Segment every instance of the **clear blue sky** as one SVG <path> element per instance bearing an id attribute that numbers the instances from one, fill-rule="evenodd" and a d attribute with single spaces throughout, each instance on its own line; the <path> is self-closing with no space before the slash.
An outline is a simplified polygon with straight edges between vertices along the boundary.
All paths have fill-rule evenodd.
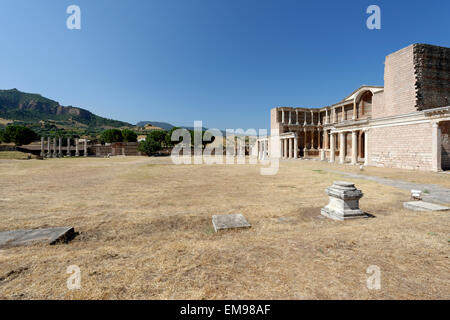
<path id="1" fill-rule="evenodd" d="M 203 120 L 206 127 L 229 128 L 269 128 L 269 108 L 282 105 L 317 107 L 336 103 L 362 84 L 383 85 L 384 56 L 413 43 L 427 43 L 450 47 L 450 0 L 406 1 L 347 0 L 343 1 L 257 0 L 155 0 L 151 1 L 125 0 L 2 0 L 0 6 L 0 89 L 16 88 L 22 91 L 39 93 L 63 104 L 85 108 L 99 115 L 133 123 L 143 120 L 165 121 L 178 125 L 192 126 L 194 120 Z M 370 30 L 366 28 L 366 8 L 372 4 L 380 5 L 382 15 L 382 30 Z M 82 13 L 82 30 L 66 29 L 66 8 L 72 4 L 80 5 Z"/>

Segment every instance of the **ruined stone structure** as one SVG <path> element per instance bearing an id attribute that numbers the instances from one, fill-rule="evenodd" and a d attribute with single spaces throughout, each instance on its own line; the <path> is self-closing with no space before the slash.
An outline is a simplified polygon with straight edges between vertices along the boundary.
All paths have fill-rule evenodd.
<path id="1" fill-rule="evenodd" d="M 271 110 L 271 138 L 261 139 L 257 143 L 259 155 L 269 150 L 271 157 L 293 158 L 313 158 L 333 162 L 370 165 L 374 166 L 437 171 L 450 169 L 450 48 L 421 44 L 414 44 L 387 56 L 385 62 L 384 87 L 372 86 L 362 86 L 341 101 L 331 106 L 319 108 L 278 107 Z"/>

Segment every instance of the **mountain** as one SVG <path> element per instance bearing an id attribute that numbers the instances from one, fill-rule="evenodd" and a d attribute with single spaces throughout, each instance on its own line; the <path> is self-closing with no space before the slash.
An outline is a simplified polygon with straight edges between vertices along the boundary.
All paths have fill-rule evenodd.
<path id="1" fill-rule="evenodd" d="M 61 106 L 58 102 L 44 97 L 39 94 L 35 94 L 22 92 L 16 89 L 9 90 L 0 90 L 0 118 L 4 119 L 17 120 L 29 123 L 37 123 L 43 121 L 47 121 L 51 120 L 58 123 L 61 127 L 74 128 L 84 127 L 98 129 L 105 128 L 132 127 L 132 125 L 125 122 L 104 118 L 96 115 L 87 110 L 71 106 Z"/>
<path id="2" fill-rule="evenodd" d="M 153 126 L 161 128 L 167 131 L 168 131 L 174 127 L 172 124 L 165 122 L 147 121 L 141 121 L 137 123 L 136 126 L 144 127 L 145 125 L 149 124 Z"/>

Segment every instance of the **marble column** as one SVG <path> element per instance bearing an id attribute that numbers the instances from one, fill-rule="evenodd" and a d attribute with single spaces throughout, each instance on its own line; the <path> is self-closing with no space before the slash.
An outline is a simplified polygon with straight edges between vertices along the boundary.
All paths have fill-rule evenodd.
<path id="1" fill-rule="evenodd" d="M 304 126 L 308 125 L 307 124 L 307 113 L 308 112 L 304 111 Z"/>
<path id="2" fill-rule="evenodd" d="M 84 155 L 82 156 L 87 157 L 88 156 L 87 147 L 87 141 L 85 138 L 84 143 Z"/>
<path id="3" fill-rule="evenodd" d="M 62 137 L 59 137 L 58 140 L 59 145 L 58 146 L 58 157 L 62 157 L 63 156 L 62 153 Z"/>
<path id="4" fill-rule="evenodd" d="M 369 151 L 368 138 L 369 132 L 370 131 L 366 130 L 364 132 L 364 159 L 365 157 L 364 165 L 367 166 L 369 165 Z"/>
<path id="5" fill-rule="evenodd" d="M 288 143 L 289 153 L 288 157 L 291 158 L 293 158 L 293 140 L 292 138 L 288 138 Z"/>
<path id="6" fill-rule="evenodd" d="M 288 143 L 287 139 L 284 139 L 284 156 L 282 157 L 287 158 L 288 158 Z"/>
<path id="7" fill-rule="evenodd" d="M 312 110 L 311 111 L 311 123 L 313 126 L 314 122 L 314 114 Z"/>
<path id="8" fill-rule="evenodd" d="M 285 111 L 284 110 L 280 111 L 282 112 L 282 118 L 281 123 L 283 123 L 284 125 L 285 119 Z"/>
<path id="9" fill-rule="evenodd" d="M 357 133 L 354 129 L 352 132 L 352 154 L 351 163 L 352 165 L 356 165 L 357 163 L 357 149 L 358 151 L 357 144 Z"/>
<path id="10" fill-rule="evenodd" d="M 336 162 L 335 161 L 335 135 L 334 133 L 330 133 L 330 158 L 329 162 L 332 163 Z"/>
<path id="11" fill-rule="evenodd" d="M 437 171 L 442 171 L 442 164 L 441 166 L 442 157 L 441 136 L 441 130 L 438 122 L 433 122 L 432 125 L 432 171 L 438 172 Z"/>
<path id="12" fill-rule="evenodd" d="M 75 156 L 78 157 L 79 157 L 79 152 L 78 145 L 79 139 L 77 138 L 75 138 Z"/>
<path id="13" fill-rule="evenodd" d="M 70 139 L 68 136 L 67 141 L 67 151 L 66 156 L 69 157 L 71 156 L 70 147 Z"/>
<path id="14" fill-rule="evenodd" d="M 47 139 L 47 157 L 50 158 L 51 158 L 51 139 L 49 136 Z"/>
<path id="15" fill-rule="evenodd" d="M 52 157 L 55 158 L 57 157 L 57 151 L 56 142 L 56 138 L 57 137 L 53 138 L 53 150 Z"/>
<path id="16" fill-rule="evenodd" d="M 340 164 L 344 164 L 345 162 L 345 142 L 346 142 L 345 138 L 345 134 L 344 132 L 340 132 L 339 135 L 340 144 L 339 157 L 339 162 Z"/>
<path id="17" fill-rule="evenodd" d="M 41 149 L 40 156 L 43 157 L 45 156 L 44 145 L 44 137 L 41 137 Z"/>
<path id="18" fill-rule="evenodd" d="M 353 106 L 353 111 L 352 120 L 356 120 L 357 118 L 356 111 L 357 113 L 356 105 L 356 101 L 354 101 Z"/>
<path id="19" fill-rule="evenodd" d="M 328 113 L 328 109 L 324 110 L 326 111 L 325 120 L 325 124 L 328 124 L 329 122 L 328 116 L 329 117 Z"/>
<path id="20" fill-rule="evenodd" d="M 315 149 L 314 144 L 314 134 L 315 130 L 313 129 L 311 132 L 311 145 L 310 149 L 312 150 Z"/>
<path id="21" fill-rule="evenodd" d="M 288 111 L 289 115 L 289 124 L 292 124 L 292 112 L 290 111 Z"/>
<path id="22" fill-rule="evenodd" d="M 297 159 L 298 157 L 298 140 L 297 136 L 295 136 L 294 141 L 294 147 L 293 145 L 294 151 L 294 159 Z"/>
<path id="23" fill-rule="evenodd" d="M 307 131 L 308 130 L 304 129 L 304 152 L 307 150 Z M 305 155 L 306 157 L 306 153 L 304 153 L 304 157 Z"/>
<path id="24" fill-rule="evenodd" d="M 326 160 L 325 157 L 326 144 L 327 132 L 326 130 L 323 130 L 322 133 L 323 138 L 322 139 L 321 157 L 321 161 L 325 161 Z"/>
<path id="25" fill-rule="evenodd" d="M 296 110 L 296 125 L 299 125 L 299 119 L 298 121 L 299 117 L 298 114 L 298 110 Z"/>

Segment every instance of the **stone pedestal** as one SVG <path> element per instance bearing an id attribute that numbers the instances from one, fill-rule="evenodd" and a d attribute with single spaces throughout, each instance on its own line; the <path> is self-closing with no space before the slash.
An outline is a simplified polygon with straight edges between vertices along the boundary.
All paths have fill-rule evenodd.
<path id="1" fill-rule="evenodd" d="M 329 197 L 329 204 L 325 207 L 321 209 L 321 214 L 329 218 L 342 221 L 344 220 L 358 218 L 366 218 L 369 216 L 359 209 L 359 199 L 363 197 L 363 193 L 356 188 L 354 184 L 350 182 L 336 181 L 333 185 L 325 190 Z"/>

